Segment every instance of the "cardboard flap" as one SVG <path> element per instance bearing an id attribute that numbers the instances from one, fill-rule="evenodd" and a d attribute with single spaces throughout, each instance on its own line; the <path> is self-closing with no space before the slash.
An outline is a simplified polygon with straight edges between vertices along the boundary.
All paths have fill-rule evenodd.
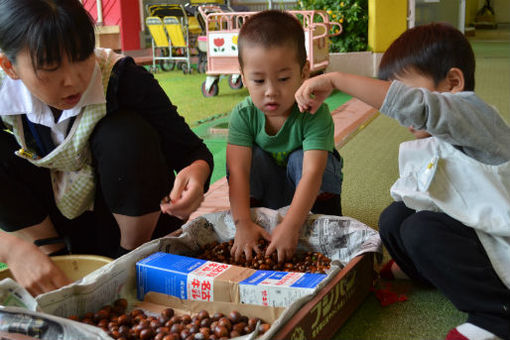
<path id="1" fill-rule="evenodd" d="M 145 295 L 144 301 L 140 302 L 136 307 L 146 310 L 150 312 L 159 314 L 164 309 L 169 307 L 173 308 L 176 314 L 194 314 L 206 309 L 211 314 L 220 312 L 226 315 L 235 310 L 244 315 L 251 317 L 256 317 L 268 323 L 272 323 L 279 318 L 285 309 L 282 307 L 275 307 L 255 305 L 231 303 L 219 301 L 209 302 L 204 301 L 182 300 L 173 296 L 154 292 L 150 292 Z"/>

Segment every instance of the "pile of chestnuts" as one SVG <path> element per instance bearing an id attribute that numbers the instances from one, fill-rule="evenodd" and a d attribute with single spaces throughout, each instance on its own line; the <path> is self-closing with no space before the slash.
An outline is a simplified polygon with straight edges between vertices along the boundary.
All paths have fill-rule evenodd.
<path id="1" fill-rule="evenodd" d="M 205 309 L 192 316 L 188 314 L 184 315 L 175 315 L 173 308 L 166 308 L 157 316 L 150 316 L 140 309 L 136 309 L 126 313 L 127 303 L 126 299 L 118 299 L 111 305 L 105 306 L 95 313 L 89 312 L 82 317 L 70 316 L 72 320 L 79 321 L 102 328 L 111 338 L 122 340 L 211 340 L 228 339 L 244 335 L 253 332 L 258 325 L 259 334 L 264 334 L 271 326 L 257 318 L 248 318 L 237 311 L 233 311 L 227 315 L 221 313 L 209 314 Z"/>
<path id="2" fill-rule="evenodd" d="M 204 246 L 197 258 L 212 261 L 236 265 L 258 270 L 268 270 L 294 272 L 325 273 L 330 267 L 331 260 L 319 252 L 308 252 L 301 254 L 296 254 L 292 260 L 282 263 L 278 263 L 277 254 L 276 250 L 269 256 L 264 255 L 269 244 L 264 238 L 258 241 L 259 254 L 254 253 L 252 259 L 247 261 L 244 252 L 237 262 L 231 254 L 231 249 L 233 244 L 233 240 L 221 243 L 215 242 L 210 243 Z"/>

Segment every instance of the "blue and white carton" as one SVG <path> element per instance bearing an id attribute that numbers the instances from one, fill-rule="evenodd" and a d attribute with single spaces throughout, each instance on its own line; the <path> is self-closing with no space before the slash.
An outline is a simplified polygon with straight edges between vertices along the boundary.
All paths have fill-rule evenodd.
<path id="1" fill-rule="evenodd" d="M 136 263 L 137 280 L 137 293 L 138 299 L 143 300 L 145 294 L 151 291 L 171 295 L 186 300 L 211 301 L 220 301 L 261 305 L 279 307 L 286 307 L 296 300 L 306 295 L 313 293 L 318 284 L 326 278 L 326 274 L 319 274 L 257 270 L 221 263 L 166 253 L 158 252 Z"/>
<path id="2" fill-rule="evenodd" d="M 289 272 L 258 270 L 254 274 L 239 283 L 239 289 L 242 303 L 272 306 L 284 307 L 288 306 L 296 300 L 306 295 L 313 293 L 318 284 L 324 280 L 327 275 L 311 273 Z"/>

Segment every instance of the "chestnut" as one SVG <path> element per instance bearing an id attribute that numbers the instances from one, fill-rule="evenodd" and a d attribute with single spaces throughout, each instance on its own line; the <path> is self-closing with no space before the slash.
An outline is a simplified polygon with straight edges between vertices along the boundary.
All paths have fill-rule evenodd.
<path id="1" fill-rule="evenodd" d="M 228 319 L 232 322 L 230 323 L 234 324 L 240 321 L 241 317 L 241 315 L 238 311 L 234 310 L 229 314 Z"/>
<path id="2" fill-rule="evenodd" d="M 198 319 L 202 320 L 206 318 L 209 318 L 209 313 L 205 310 L 201 310 L 198 314 L 198 316 L 197 314 Z"/>
<path id="3" fill-rule="evenodd" d="M 171 308 L 165 308 L 161 313 L 161 315 L 168 319 L 171 319 L 174 315 L 174 310 Z"/>
<path id="4" fill-rule="evenodd" d="M 154 335 L 154 334 L 153 330 L 149 328 L 142 329 L 139 335 L 139 338 L 142 340 L 147 340 L 151 339 Z"/>
<path id="5" fill-rule="evenodd" d="M 123 298 L 120 298 L 114 301 L 114 307 L 116 306 L 121 308 L 125 311 L 128 305 L 128 304 L 127 300 Z"/>
<path id="6" fill-rule="evenodd" d="M 228 318 L 224 317 L 218 321 L 218 326 L 222 326 L 225 327 L 229 332 L 232 328 L 232 324 L 230 320 Z"/>
<path id="7" fill-rule="evenodd" d="M 223 337 L 227 337 L 229 334 L 229 332 L 227 328 L 219 325 L 215 327 L 214 331 L 214 335 L 219 338 Z"/>
<path id="8" fill-rule="evenodd" d="M 264 323 L 259 326 L 258 331 L 262 334 L 263 334 L 269 330 L 270 326 L 269 324 L 265 323 Z"/>
<path id="9" fill-rule="evenodd" d="M 179 340 L 179 336 L 175 334 L 171 333 L 173 334 L 169 334 L 165 336 L 164 336 L 162 340 Z"/>
<path id="10" fill-rule="evenodd" d="M 171 326 L 170 331 L 172 333 L 181 333 L 181 332 L 184 328 L 184 326 L 179 323 L 175 323 Z"/>
<path id="11" fill-rule="evenodd" d="M 213 321 L 217 321 L 223 317 L 224 317 L 224 314 L 222 313 L 218 312 L 214 314 L 212 318 Z"/>

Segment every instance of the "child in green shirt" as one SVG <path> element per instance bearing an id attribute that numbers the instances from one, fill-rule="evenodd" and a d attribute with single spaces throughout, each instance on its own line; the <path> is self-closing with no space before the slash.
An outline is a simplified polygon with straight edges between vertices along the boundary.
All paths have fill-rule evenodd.
<path id="1" fill-rule="evenodd" d="M 309 212 L 341 215 L 340 198 L 342 179 L 342 160 L 334 146 L 334 125 L 327 106 L 323 105 L 315 115 L 300 113 L 295 102 L 294 95 L 301 84 L 309 75 L 309 64 L 306 58 L 303 28 L 298 20 L 290 14 L 280 11 L 271 10 L 261 12 L 248 18 L 242 27 L 239 36 L 239 59 L 243 82 L 251 96 L 236 106 L 231 115 L 227 151 L 227 163 L 231 209 L 236 227 L 236 232 L 232 253 L 238 259 L 244 251 L 247 259 L 251 259 L 252 251 L 259 252 L 257 241 L 262 237 L 270 241 L 266 255 L 277 251 L 279 262 L 293 257 L 297 244 L 300 230 Z M 258 205 L 276 209 L 290 205 L 287 214 L 271 235 L 250 219 L 250 206 Z"/>

